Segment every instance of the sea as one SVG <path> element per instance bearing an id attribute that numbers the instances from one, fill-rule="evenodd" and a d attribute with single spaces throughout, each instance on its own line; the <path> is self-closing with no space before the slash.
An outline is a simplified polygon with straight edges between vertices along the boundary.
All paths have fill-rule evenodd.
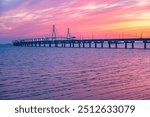
<path id="1" fill-rule="evenodd" d="M 73 48 L 37 47 L 15 47 L 11 45 L 6 45 L 0 46 L 0 99 L 3 100 L 145 100 L 150 99 L 150 49 L 143 49 L 143 44 L 137 44 L 135 49 L 124 49 L 124 46 L 117 49 L 104 47 L 103 49 L 99 48 L 77 48 Z"/>

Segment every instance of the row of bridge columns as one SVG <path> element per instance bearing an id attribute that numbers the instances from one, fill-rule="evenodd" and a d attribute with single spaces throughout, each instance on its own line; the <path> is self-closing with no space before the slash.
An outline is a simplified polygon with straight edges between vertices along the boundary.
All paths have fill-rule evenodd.
<path id="1" fill-rule="evenodd" d="M 60 45 L 60 47 L 65 47 L 66 47 L 66 44 L 69 44 L 70 49 L 71 47 L 75 47 L 76 44 L 78 44 L 79 49 L 81 47 L 85 48 L 87 43 L 89 46 L 87 47 L 91 48 L 92 47 L 92 43 L 91 42 L 89 43 L 86 42 L 82 43 L 81 42 L 77 43 L 64 43 L 66 42 L 62 43 L 48 43 L 34 42 L 24 42 L 26 43 L 22 43 L 21 46 L 34 47 L 46 47 L 47 44 L 49 47 L 52 47 L 52 45 L 55 47 L 59 47 L 58 45 Z M 98 43 L 94 43 L 95 48 L 97 48 Z M 103 42 L 101 43 L 99 44 L 101 44 L 101 48 L 105 47 L 103 46 Z"/>
<path id="2" fill-rule="evenodd" d="M 115 48 L 118 48 L 118 43 L 114 43 L 113 44 L 115 44 Z M 108 43 L 109 47 L 110 49 L 112 44 L 112 43 L 110 43 Z M 128 43 L 123 43 L 125 44 L 125 48 L 129 48 L 127 47 Z M 130 43 L 132 44 L 132 48 L 134 48 L 134 43 Z M 145 45 L 145 47 L 146 47 L 146 46 Z"/>
<path id="3" fill-rule="evenodd" d="M 75 44 L 77 44 L 79 48 L 82 47 L 84 48 L 88 46 L 86 46 L 87 44 L 90 49 L 92 46 L 92 42 L 81 42 L 83 43 L 80 42 L 76 43 L 78 42 L 74 43 L 75 42 L 69 43 L 64 43 L 66 42 L 59 43 L 55 42 L 51 43 L 52 42 L 47 43 L 35 42 L 24 42 L 26 43 L 21 43 L 21 46 L 38 47 L 36 46 L 41 47 L 42 46 L 46 47 L 48 45 L 50 47 L 54 46 L 55 47 L 59 47 L 60 44 L 60 47 L 66 47 L 66 44 L 69 44 L 70 49 L 71 47 L 75 47 Z M 97 48 L 98 46 L 99 43 L 100 45 L 101 46 L 99 47 L 104 48 L 104 42 L 94 42 L 94 47 Z M 118 44 L 120 43 L 112 43 L 108 42 L 108 47 L 111 48 L 112 48 L 112 45 L 115 45 L 115 48 L 118 48 Z M 125 48 L 128 48 L 128 43 L 130 42 L 124 42 L 125 46 Z M 147 48 L 147 44 L 148 43 L 144 42 L 144 46 L 145 50 Z M 131 42 L 132 46 L 131 44 L 131 48 L 134 48 L 134 42 Z"/>

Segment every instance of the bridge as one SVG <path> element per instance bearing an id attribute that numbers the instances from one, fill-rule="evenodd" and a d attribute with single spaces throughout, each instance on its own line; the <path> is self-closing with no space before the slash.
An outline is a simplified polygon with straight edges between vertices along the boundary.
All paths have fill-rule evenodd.
<path id="1" fill-rule="evenodd" d="M 136 42 L 144 43 L 143 44 L 143 48 L 146 49 L 148 48 L 147 45 L 148 44 L 150 43 L 150 38 L 127 38 L 119 39 L 121 38 L 111 39 L 81 39 L 77 39 L 73 36 L 71 36 L 69 28 L 68 28 L 67 32 L 67 36 L 65 37 L 58 37 L 56 36 L 55 25 L 53 25 L 52 35 L 51 37 L 35 38 L 28 39 L 14 40 L 13 43 L 14 46 L 29 47 L 61 47 L 65 48 L 66 47 L 75 48 L 73 47 L 84 48 L 86 47 L 91 48 L 91 47 L 98 48 L 96 47 L 104 48 L 104 44 L 105 42 L 108 46 L 108 48 L 118 48 L 119 43 L 120 44 L 124 44 L 124 47 L 127 48 L 128 48 L 128 44 L 131 44 L 131 48 L 133 49 Z"/>

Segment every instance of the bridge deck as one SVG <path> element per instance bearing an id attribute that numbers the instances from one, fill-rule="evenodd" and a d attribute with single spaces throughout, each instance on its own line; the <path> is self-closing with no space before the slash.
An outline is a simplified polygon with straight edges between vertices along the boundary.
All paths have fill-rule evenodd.
<path id="1" fill-rule="evenodd" d="M 125 48 L 127 48 L 127 44 L 130 43 L 132 44 L 132 48 L 134 48 L 134 43 L 137 42 L 142 42 L 144 45 L 145 50 L 147 47 L 147 43 L 150 43 L 150 38 L 132 38 L 116 39 L 118 38 L 114 39 L 82 39 L 84 40 L 76 39 L 70 39 L 64 38 L 67 40 L 62 40 L 59 38 L 55 40 L 51 40 L 53 39 L 49 37 L 44 37 L 46 38 L 37 38 L 31 39 L 15 40 L 13 41 L 13 45 L 16 46 L 26 46 L 24 47 L 33 46 L 31 47 L 35 46 L 35 47 L 39 46 L 39 47 L 43 46 L 45 47 L 48 43 L 49 47 L 52 47 L 53 44 L 55 47 L 59 47 L 60 44 L 62 48 L 63 47 L 66 47 L 66 43 L 67 44 L 71 45 L 68 47 L 75 47 L 74 44 L 78 44 L 78 47 L 81 47 L 81 44 L 84 49 L 86 43 L 87 44 L 88 44 L 90 49 L 92 43 L 96 44 L 95 45 L 95 49 L 96 48 L 98 43 L 101 43 L 101 48 L 103 48 L 103 43 L 107 43 L 109 47 L 110 48 L 111 48 L 111 44 L 115 44 L 115 48 L 118 48 L 118 44 L 125 44 Z"/>

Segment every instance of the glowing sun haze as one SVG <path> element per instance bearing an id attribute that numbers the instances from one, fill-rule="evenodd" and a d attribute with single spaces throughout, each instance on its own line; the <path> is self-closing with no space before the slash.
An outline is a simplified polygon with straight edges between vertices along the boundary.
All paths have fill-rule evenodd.
<path id="1" fill-rule="evenodd" d="M 79 39 L 81 36 L 86 38 L 92 36 L 92 35 L 96 38 L 101 37 L 99 38 L 104 38 L 106 34 L 111 38 L 124 36 L 125 37 L 139 37 L 143 31 L 143 37 L 150 37 L 150 0 L 0 0 L 0 42 L 8 42 L 14 39 L 21 38 L 36 37 L 49 36 L 51 31 L 52 25 L 55 24 L 56 26 L 57 35 L 66 35 L 67 29 L 69 26 L 71 31 L 72 35 L 77 36 Z"/>

